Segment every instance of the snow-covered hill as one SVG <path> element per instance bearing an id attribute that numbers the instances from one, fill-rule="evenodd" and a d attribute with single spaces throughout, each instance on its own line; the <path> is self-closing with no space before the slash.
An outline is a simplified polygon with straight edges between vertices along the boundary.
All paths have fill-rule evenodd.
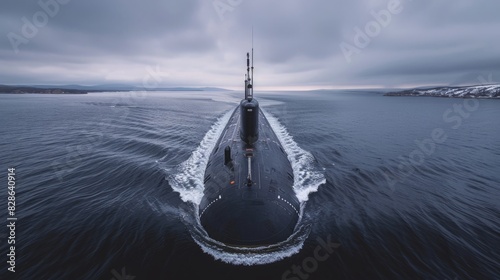
<path id="1" fill-rule="evenodd" d="M 425 89 L 414 89 L 406 90 L 395 92 L 391 92 L 384 94 L 387 96 L 425 96 L 444 97 L 467 98 L 500 98 L 500 85 L 481 85 L 479 86 L 451 87 L 441 87 Z"/>

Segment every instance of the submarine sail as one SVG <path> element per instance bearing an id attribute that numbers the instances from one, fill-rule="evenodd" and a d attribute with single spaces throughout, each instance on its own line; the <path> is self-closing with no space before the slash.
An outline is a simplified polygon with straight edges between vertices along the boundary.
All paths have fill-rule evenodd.
<path id="1" fill-rule="evenodd" d="M 251 68 L 249 53 L 247 53 L 247 71 L 245 79 L 245 95 L 237 108 L 233 112 L 214 148 L 208 161 L 204 176 L 204 194 L 199 207 L 199 217 L 202 226 L 211 238 L 228 245 L 245 247 L 271 245 L 285 240 L 293 233 L 300 214 L 300 204 L 293 189 L 294 180 L 293 171 L 285 151 L 259 106 L 258 102 L 253 95 L 253 48 Z"/>

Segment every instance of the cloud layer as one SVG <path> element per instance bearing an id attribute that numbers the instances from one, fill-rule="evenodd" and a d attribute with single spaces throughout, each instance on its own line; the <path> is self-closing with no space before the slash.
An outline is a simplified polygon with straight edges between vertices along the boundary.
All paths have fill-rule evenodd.
<path id="1" fill-rule="evenodd" d="M 245 54 L 251 47 L 252 26 L 254 31 L 255 65 L 256 86 L 263 88 L 288 88 L 391 87 L 407 86 L 477 84 L 479 75 L 500 80 L 500 16 L 500 1 L 444 0 L 440 1 L 380 0 L 346 1 L 294 0 L 265 1 L 261 0 L 169 0 L 133 1 L 107 0 L 51 0 L 27 1 L 5 0 L 0 5 L 0 57 L 2 64 L 0 71 L 0 84 L 89 84 L 120 83 L 139 84 L 151 69 L 160 69 L 157 79 L 164 86 L 216 86 L 238 88 L 243 82 Z"/>

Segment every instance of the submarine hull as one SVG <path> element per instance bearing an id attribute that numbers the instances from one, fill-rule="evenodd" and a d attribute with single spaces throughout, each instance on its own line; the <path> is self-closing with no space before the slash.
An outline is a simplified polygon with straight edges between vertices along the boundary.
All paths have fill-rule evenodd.
<path id="1" fill-rule="evenodd" d="M 199 215 L 201 224 L 211 238 L 225 244 L 237 246 L 263 246 L 277 243 L 285 240 L 293 233 L 300 214 L 300 204 L 293 189 L 294 180 L 292 167 L 284 150 L 266 118 L 258 106 L 254 108 L 258 123 L 258 137 L 253 137 L 251 144 L 242 140 L 241 133 L 241 126 L 245 119 L 240 116 L 245 113 L 243 103 L 234 110 L 230 119 L 210 156 L 205 172 L 204 181 L 204 195 L 199 206 Z"/>

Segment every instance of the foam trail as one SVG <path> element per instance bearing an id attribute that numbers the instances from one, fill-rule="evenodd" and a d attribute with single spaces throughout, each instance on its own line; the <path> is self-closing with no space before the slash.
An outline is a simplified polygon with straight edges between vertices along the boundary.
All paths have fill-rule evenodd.
<path id="1" fill-rule="evenodd" d="M 234 110 L 232 109 L 219 118 L 206 134 L 197 148 L 187 160 L 180 165 L 177 172 L 168 179 L 173 190 L 179 192 L 181 199 L 185 202 L 191 202 L 198 206 L 203 196 L 204 185 L 203 183 L 205 170 L 210 154 L 213 150 L 228 121 Z"/>
<path id="2" fill-rule="evenodd" d="M 299 147 L 287 130 L 279 121 L 276 117 L 264 110 L 262 110 L 269 122 L 286 152 L 294 173 L 294 190 L 298 199 L 301 203 L 307 201 L 310 193 L 317 191 L 320 185 L 326 183 L 326 179 L 323 173 L 314 167 L 314 158 L 312 154 Z"/>
<path id="3" fill-rule="evenodd" d="M 191 233 L 195 241 L 205 253 L 212 255 L 215 259 L 227 263 L 238 265 L 247 265 L 245 266 L 259 265 L 272 263 L 286 258 L 299 252 L 310 231 L 310 227 L 303 226 L 293 233 L 287 240 L 280 243 L 267 246 L 251 248 L 235 247 L 229 246 L 211 239 L 208 237 L 201 236 Z"/>

